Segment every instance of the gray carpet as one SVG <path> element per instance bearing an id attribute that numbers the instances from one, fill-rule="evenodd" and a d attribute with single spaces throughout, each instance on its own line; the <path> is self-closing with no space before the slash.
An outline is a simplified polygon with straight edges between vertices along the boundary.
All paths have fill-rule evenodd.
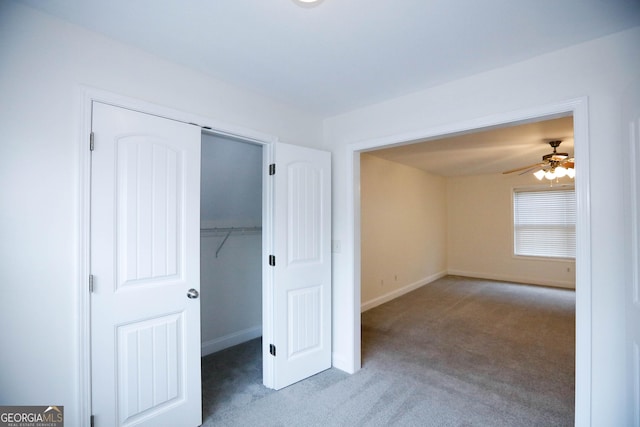
<path id="1" fill-rule="evenodd" d="M 566 290 L 495 282 L 449 276 L 362 314 L 362 337 L 363 369 L 354 375 L 331 369 L 277 392 L 266 389 L 261 384 L 260 340 L 255 340 L 203 358 L 203 398 L 204 426 L 553 426 L 572 426 L 574 422 L 574 390 L 575 292 Z"/>

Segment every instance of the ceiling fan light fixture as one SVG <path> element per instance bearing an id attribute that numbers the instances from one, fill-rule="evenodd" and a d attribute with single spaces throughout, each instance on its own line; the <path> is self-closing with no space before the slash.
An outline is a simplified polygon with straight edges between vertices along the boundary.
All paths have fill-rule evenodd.
<path id="1" fill-rule="evenodd" d="M 324 1 L 322 0 L 293 0 L 298 6 L 308 8 L 317 6 Z"/>
<path id="2" fill-rule="evenodd" d="M 535 164 L 514 169 L 503 172 L 503 175 L 525 170 L 519 174 L 522 175 L 536 169 L 536 171 L 532 174 L 539 180 L 543 180 L 543 178 L 550 180 L 561 179 L 559 178 L 568 177 L 572 179 L 575 177 L 575 160 L 566 153 L 558 153 L 556 149 L 562 141 L 560 140 L 555 140 L 548 142 L 553 149 L 553 153 L 542 156 L 542 162 Z"/>
<path id="3" fill-rule="evenodd" d="M 567 176 L 567 169 L 561 166 L 559 166 L 555 168 L 555 171 L 556 177 L 561 178 L 565 176 Z"/>

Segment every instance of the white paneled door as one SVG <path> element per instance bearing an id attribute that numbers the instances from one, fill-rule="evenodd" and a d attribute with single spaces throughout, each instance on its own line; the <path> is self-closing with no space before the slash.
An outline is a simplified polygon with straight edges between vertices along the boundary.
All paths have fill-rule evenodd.
<path id="1" fill-rule="evenodd" d="M 273 387 L 279 389 L 329 368 L 331 364 L 331 166 L 330 153 L 306 148 L 278 143 L 275 148 L 274 217 L 274 232 L 273 319 L 272 355 L 275 359 Z"/>
<path id="2" fill-rule="evenodd" d="M 91 272 L 93 279 L 91 302 L 92 412 L 96 426 L 173 426 L 194 427 L 201 424 L 201 409 L 199 268 L 200 127 L 99 103 L 94 103 L 92 117 L 94 148 L 91 157 Z"/>

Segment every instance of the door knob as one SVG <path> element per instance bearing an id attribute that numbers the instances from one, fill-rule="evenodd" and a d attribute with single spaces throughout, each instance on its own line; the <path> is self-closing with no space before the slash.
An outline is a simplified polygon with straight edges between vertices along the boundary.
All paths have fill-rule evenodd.
<path id="1" fill-rule="evenodd" d="M 192 288 L 190 289 L 189 289 L 187 293 L 187 297 L 191 299 L 196 299 L 199 297 L 199 293 L 196 289 Z"/>

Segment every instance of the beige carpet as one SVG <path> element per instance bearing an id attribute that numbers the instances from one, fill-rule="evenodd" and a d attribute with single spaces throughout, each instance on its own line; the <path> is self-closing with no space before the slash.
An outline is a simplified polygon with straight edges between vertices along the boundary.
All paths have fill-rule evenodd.
<path id="1" fill-rule="evenodd" d="M 255 340 L 207 357 L 203 359 L 204 426 L 213 426 L 507 426 L 572 426 L 574 417 L 574 390 L 575 292 L 567 290 L 503 283 L 449 276 L 362 314 L 363 369 L 353 376 L 331 369 L 276 393 L 261 386 L 260 341 Z"/>

